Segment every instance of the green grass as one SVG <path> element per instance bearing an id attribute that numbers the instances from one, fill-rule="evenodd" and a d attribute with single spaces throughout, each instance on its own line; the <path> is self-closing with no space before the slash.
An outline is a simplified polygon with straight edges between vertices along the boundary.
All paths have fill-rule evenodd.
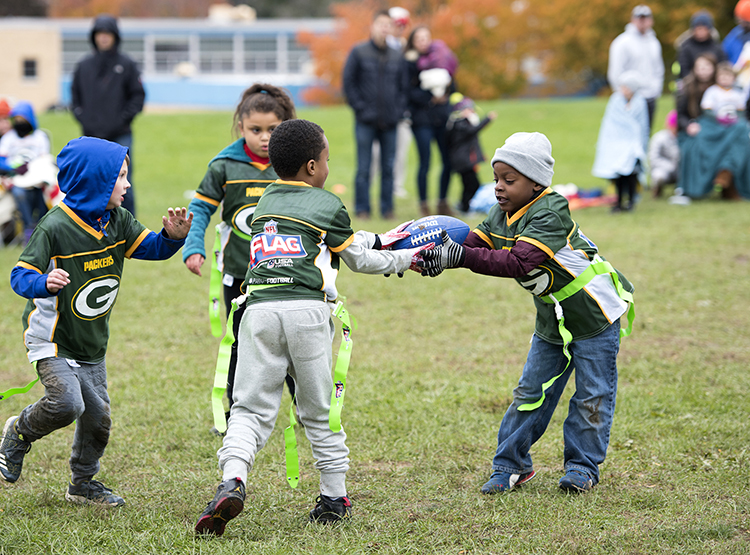
<path id="1" fill-rule="evenodd" d="M 634 213 L 612 216 L 604 206 L 575 212 L 574 217 L 607 257 L 636 285 L 637 315 L 634 333 L 621 344 L 618 406 L 601 482 L 588 496 L 566 496 L 557 490 L 563 459 L 562 425 L 573 388 L 569 386 L 545 436 L 532 449 L 538 477 L 519 491 L 500 496 L 482 497 L 477 491 L 488 475 L 498 426 L 519 377 L 535 320 L 530 296 L 513 282 L 455 270 L 430 281 L 411 273 L 402 279 L 360 275 L 343 268 L 338 283 L 358 321 L 344 417 L 352 461 L 348 481 L 355 519 L 343 526 L 310 527 L 305 518 L 319 489 L 307 440 L 299 433 L 302 480 L 297 491 L 285 485 L 282 429 L 289 399 L 285 396 L 281 419 L 250 476 L 246 509 L 219 540 L 194 539 L 191 528 L 220 480 L 215 453 L 221 442 L 207 432 L 211 424 L 209 397 L 218 342 L 210 335 L 205 309 L 208 281 L 188 273 L 179 255 L 167 262 L 128 261 L 119 300 L 112 315 L 108 363 L 114 426 L 99 478 L 125 497 L 128 505 L 118 511 L 70 506 L 63 499 L 73 427 L 63 429 L 35 443 L 18 484 L 0 483 L 0 554 L 145 553 L 310 553 L 737 554 L 750 552 L 750 464 L 747 393 L 750 388 L 750 353 L 747 278 L 750 267 L 750 214 L 747 203 L 725 203 L 713 199 L 676 207 L 645 196 Z M 143 114 L 136 123 L 135 174 L 139 219 L 156 230 L 167 207 L 188 204 L 183 192 L 196 188 L 209 159 L 229 141 L 229 113 Z M 488 155 L 514 131 L 543 131 L 550 137 L 556 161 L 555 183 L 573 182 L 585 188 L 606 186 L 590 175 L 598 126 L 607 99 L 485 102 L 499 117 L 480 137 Z M 20 318 L 25 301 L 11 292 L 8 275 L 21 250 L 0 248 L 0 389 L 25 383 L 32 377 L 22 344 Z M 340 107 L 299 111 L 325 128 L 331 144 L 330 184 L 345 184 L 344 200 L 350 207 L 353 173 L 353 127 L 349 109 Z M 78 132 L 69 114 L 43 115 L 41 124 L 51 131 L 56 152 Z M 415 151 L 412 146 L 408 197 L 395 206 L 400 220 L 417 216 Z M 30 393 L 0 402 L 2 421 L 42 395 L 38 384 Z M 353 224 L 378 232 L 392 225 L 376 219 Z M 661 121 L 670 101 L 663 99 L 657 121 Z M 452 198 L 458 199 L 459 181 L 453 181 Z M 481 171 L 484 182 L 492 177 L 487 165 Z"/>

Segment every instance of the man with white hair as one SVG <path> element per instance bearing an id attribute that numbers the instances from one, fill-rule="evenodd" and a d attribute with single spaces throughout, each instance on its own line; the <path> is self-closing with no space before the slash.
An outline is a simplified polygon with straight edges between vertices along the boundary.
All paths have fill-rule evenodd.
<path id="1" fill-rule="evenodd" d="M 624 32 L 614 39 L 610 46 L 609 53 L 609 62 L 607 75 L 610 86 L 615 91 L 620 83 L 620 78 L 623 73 L 630 70 L 637 71 L 641 78 L 641 88 L 639 92 L 645 97 L 648 106 L 649 128 L 651 127 L 657 99 L 662 93 L 664 81 L 664 65 L 661 46 L 652 27 L 654 22 L 651 9 L 646 5 L 638 5 L 631 11 L 631 20 L 626 26 Z"/>

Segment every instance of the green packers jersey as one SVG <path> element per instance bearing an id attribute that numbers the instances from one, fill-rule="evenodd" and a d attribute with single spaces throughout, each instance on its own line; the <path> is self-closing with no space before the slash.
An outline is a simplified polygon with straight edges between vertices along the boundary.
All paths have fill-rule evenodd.
<path id="1" fill-rule="evenodd" d="M 19 259 L 18 265 L 44 274 L 56 268 L 64 269 L 69 275 L 70 282 L 54 297 L 29 299 L 23 317 L 25 342 L 30 362 L 54 356 L 95 363 L 101 361 L 105 356 L 109 334 L 108 321 L 118 293 L 125 257 L 129 258 L 150 231 L 132 217 L 127 210 L 120 208 L 111 211 L 111 216 L 105 228 L 106 236 L 81 220 L 63 201 L 49 211 L 37 226 L 34 233 Z"/>
<path id="2" fill-rule="evenodd" d="M 312 187 L 304 182 L 277 181 L 268 187 L 257 205 L 251 227 L 253 232 L 250 250 L 250 263 L 242 291 L 253 292 L 248 301 L 307 299 L 332 300 L 338 296 L 335 284 L 340 262 L 338 253 L 350 245 L 354 238 L 349 215 L 341 200 L 335 195 L 322 189 Z"/>
<path id="3" fill-rule="evenodd" d="M 589 267 L 598 251 L 597 247 L 580 229 L 571 217 L 567 200 L 548 187 L 534 200 L 511 216 L 502 211 L 498 205 L 493 206 L 487 217 L 474 231 L 494 249 L 510 249 L 519 241 L 525 241 L 548 253 L 549 259 L 516 281 L 533 295 L 537 311 L 535 332 L 544 340 L 556 344 L 563 344 L 558 328 L 554 305 L 546 303 L 540 299 L 563 288 Z M 610 276 L 605 274 L 596 276 L 583 289 L 561 302 L 565 318 L 565 325 L 575 339 L 583 339 L 595 336 L 623 315 L 627 309 L 627 303 L 620 298 Z M 618 272 L 620 281 L 625 289 L 632 292 L 633 286 Z"/>
<path id="4" fill-rule="evenodd" d="M 245 276 L 248 267 L 249 249 L 250 223 L 257 204 L 266 187 L 278 178 L 270 163 L 266 165 L 252 162 L 243 162 L 230 158 L 217 158 L 212 161 L 194 197 L 221 208 L 222 230 L 222 253 L 220 264 L 222 273 L 231 275 L 239 279 Z"/>

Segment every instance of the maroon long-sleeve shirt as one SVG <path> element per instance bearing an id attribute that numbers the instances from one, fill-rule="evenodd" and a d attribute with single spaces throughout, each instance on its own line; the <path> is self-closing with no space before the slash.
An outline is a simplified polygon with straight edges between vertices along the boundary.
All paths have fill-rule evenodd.
<path id="1" fill-rule="evenodd" d="M 463 266 L 476 273 L 493 276 L 517 278 L 523 276 L 549 258 L 544 251 L 525 241 L 518 241 L 511 250 L 504 249 L 494 250 L 476 233 L 470 232 L 462 245 L 467 248 Z"/>

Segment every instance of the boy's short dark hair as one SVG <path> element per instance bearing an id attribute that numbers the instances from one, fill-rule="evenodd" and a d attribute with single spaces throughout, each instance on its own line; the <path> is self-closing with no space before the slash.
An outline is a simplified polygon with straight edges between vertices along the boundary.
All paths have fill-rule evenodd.
<path id="1" fill-rule="evenodd" d="M 317 124 L 307 120 L 297 119 L 283 122 L 273 130 L 269 141 L 268 150 L 270 161 L 277 175 L 282 179 L 287 179 L 295 177 L 301 168 L 311 160 L 317 160 L 325 147 L 324 136 L 324 130 Z"/>

